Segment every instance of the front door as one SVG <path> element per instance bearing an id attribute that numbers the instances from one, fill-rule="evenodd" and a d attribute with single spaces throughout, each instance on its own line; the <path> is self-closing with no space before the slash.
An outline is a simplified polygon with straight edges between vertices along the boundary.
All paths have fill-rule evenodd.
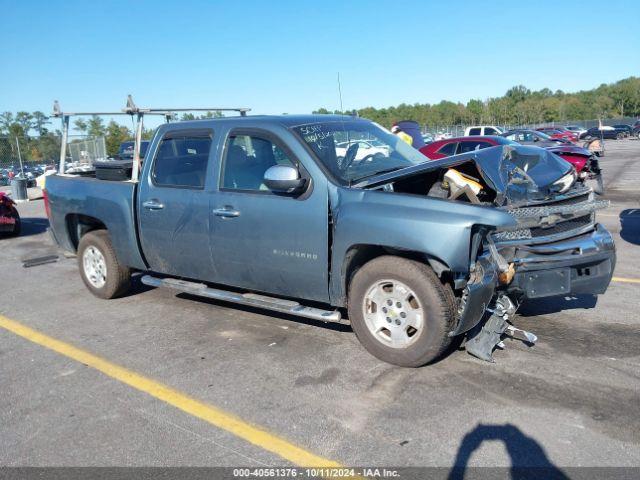
<path id="1" fill-rule="evenodd" d="M 257 291 L 322 301 L 328 301 L 328 202 L 326 186 L 320 181 L 321 187 L 314 185 L 313 179 L 304 166 L 274 133 L 260 130 L 235 130 L 230 133 L 225 144 L 217 192 L 211 198 L 211 248 L 214 267 L 222 283 Z M 264 171 L 276 164 L 296 166 L 307 180 L 307 191 L 295 196 L 273 194 L 263 183 Z"/>
<path id="2" fill-rule="evenodd" d="M 160 141 L 150 167 L 149 175 L 140 182 L 140 187 L 138 204 L 140 235 L 143 253 L 152 270 L 162 273 L 205 280 L 211 276 L 211 260 L 209 248 L 209 204 L 211 193 L 204 190 L 212 140 L 212 132 L 206 129 L 190 130 L 172 130 L 166 133 Z"/>

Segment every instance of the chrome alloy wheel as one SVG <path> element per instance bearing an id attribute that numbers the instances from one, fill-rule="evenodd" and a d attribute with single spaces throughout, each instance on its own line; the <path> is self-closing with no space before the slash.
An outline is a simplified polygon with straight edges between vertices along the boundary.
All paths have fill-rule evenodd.
<path id="1" fill-rule="evenodd" d="M 107 268 L 105 259 L 102 253 L 95 246 L 89 246 L 84 252 L 82 257 L 83 263 L 84 274 L 94 288 L 102 288 L 106 282 Z"/>
<path id="2" fill-rule="evenodd" d="M 403 283 L 395 280 L 380 280 L 368 289 L 363 301 L 363 312 L 366 325 L 374 337 L 384 345 L 394 348 L 405 348 L 413 343 L 419 336 L 425 324 L 424 319 L 424 311 L 415 293 Z"/>

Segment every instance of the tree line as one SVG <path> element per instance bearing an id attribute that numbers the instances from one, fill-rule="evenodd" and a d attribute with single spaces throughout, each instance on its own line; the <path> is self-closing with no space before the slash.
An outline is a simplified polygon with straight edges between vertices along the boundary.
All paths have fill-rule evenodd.
<path id="1" fill-rule="evenodd" d="M 17 160 L 18 142 L 23 160 L 27 162 L 55 162 L 59 158 L 61 130 L 51 128 L 52 118 L 40 111 L 31 112 L 21 111 L 16 113 L 10 112 L 4 112 L 0 114 L 0 163 L 13 163 Z M 107 124 L 102 117 L 94 115 L 89 117 L 78 117 L 73 122 L 73 129 L 84 136 L 93 137 L 104 137 L 107 155 L 112 157 L 118 154 L 120 143 L 134 139 L 134 129 L 111 120 Z M 219 117 L 224 116 L 219 112 L 207 112 L 201 115 L 186 112 L 179 117 L 180 120 L 190 120 Z M 154 129 L 143 129 L 142 139 L 149 140 L 153 135 Z M 70 134 L 69 142 L 82 141 Z"/>
<path id="2" fill-rule="evenodd" d="M 568 93 L 558 90 L 553 93 L 548 87 L 535 92 L 521 85 L 510 88 L 503 96 L 486 99 L 471 99 L 466 104 L 444 100 L 436 104 L 420 103 L 399 105 L 386 108 L 367 107 L 351 112 L 389 127 L 396 121 L 410 119 L 431 127 L 437 126 L 475 124 L 519 125 L 629 116 L 640 116 L 640 77 L 630 77 L 614 83 L 601 85 L 594 89 Z M 20 111 L 0 113 L 0 162 L 17 158 L 15 142 L 17 138 L 23 158 L 28 161 L 55 161 L 59 155 L 61 131 L 52 127 L 52 118 L 40 111 L 30 112 Z M 104 137 L 108 156 L 116 155 L 121 142 L 134 139 L 132 129 L 113 120 L 106 123 L 102 117 L 76 118 L 72 127 L 85 136 Z M 179 120 L 220 117 L 222 112 L 207 112 L 201 115 L 185 112 Z M 144 129 L 143 139 L 150 139 L 153 134 L 153 129 Z M 342 113 L 338 111 L 331 112 L 325 108 L 320 108 L 312 113 Z"/>
<path id="3" fill-rule="evenodd" d="M 421 103 L 405 104 L 384 108 L 366 107 L 355 111 L 358 116 L 367 118 L 387 127 L 400 120 L 414 120 L 422 125 L 435 126 L 482 124 L 517 125 L 612 118 L 628 116 L 640 116 L 640 77 L 630 77 L 611 84 L 602 84 L 596 88 L 568 94 L 559 89 L 554 92 L 547 88 L 537 91 L 533 91 L 522 85 L 512 87 L 503 96 L 485 99 L 472 99 L 465 103 L 444 100 L 436 104 Z M 331 112 L 325 108 L 320 108 L 312 113 L 342 113 L 338 111 Z M 351 114 L 355 112 L 343 112 Z"/>

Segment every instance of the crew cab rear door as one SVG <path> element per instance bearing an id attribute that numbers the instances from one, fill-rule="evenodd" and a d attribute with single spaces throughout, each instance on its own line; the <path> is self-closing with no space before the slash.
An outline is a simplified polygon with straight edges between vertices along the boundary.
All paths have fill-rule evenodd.
<path id="1" fill-rule="evenodd" d="M 211 198 L 211 249 L 214 266 L 221 283 L 269 293 L 328 302 L 328 197 L 326 179 L 303 148 L 291 133 L 282 126 L 263 126 L 259 128 L 231 128 L 226 133 L 218 174 L 218 188 Z M 307 180 L 307 190 L 294 196 L 272 193 L 263 183 L 264 172 L 272 165 L 294 165 Z"/>
<path id="2" fill-rule="evenodd" d="M 138 215 L 140 238 L 142 249 L 151 270 L 161 273 L 206 280 L 211 277 L 211 258 L 209 248 L 209 212 L 210 192 L 205 191 L 205 184 L 210 166 L 210 160 L 213 131 L 209 129 L 173 129 L 165 132 L 152 153 L 153 157 L 145 159 L 146 172 L 139 184 Z"/>

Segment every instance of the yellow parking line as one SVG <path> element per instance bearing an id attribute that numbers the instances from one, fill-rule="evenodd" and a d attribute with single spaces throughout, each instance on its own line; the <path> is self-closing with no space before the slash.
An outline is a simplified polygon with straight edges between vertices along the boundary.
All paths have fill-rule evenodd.
<path id="1" fill-rule="evenodd" d="M 635 283 L 640 283 L 640 279 L 627 278 L 621 277 L 612 277 L 612 281 L 616 282 Z"/>
<path id="2" fill-rule="evenodd" d="M 201 402 L 154 380 L 148 378 L 66 343 L 46 335 L 0 315 L 0 327 L 34 343 L 91 367 L 106 375 L 171 405 L 191 415 L 207 422 L 267 451 L 271 452 L 298 466 L 329 467 L 340 467 L 338 463 L 314 454 L 258 427 L 250 424 L 233 415 L 215 407 Z"/>

